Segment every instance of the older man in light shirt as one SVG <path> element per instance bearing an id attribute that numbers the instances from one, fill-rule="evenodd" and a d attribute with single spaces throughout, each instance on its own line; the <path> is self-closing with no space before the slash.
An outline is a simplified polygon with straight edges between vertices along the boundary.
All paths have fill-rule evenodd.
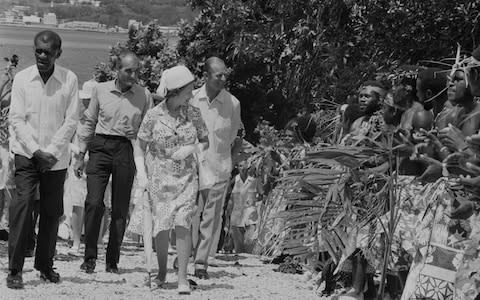
<path id="1" fill-rule="evenodd" d="M 63 191 L 66 172 L 69 162 L 69 144 L 75 130 L 79 117 L 78 81 L 76 75 L 71 71 L 54 63 L 61 53 L 61 38 L 53 31 L 42 31 L 35 36 L 34 43 L 36 64 L 21 71 L 14 78 L 11 97 L 10 120 L 15 136 L 12 145 L 12 150 L 15 155 L 15 181 L 17 196 L 13 199 L 10 207 L 9 264 L 9 274 L 7 278 L 7 287 L 16 289 L 23 288 L 22 272 L 24 263 L 27 235 L 31 228 L 33 204 L 35 199 L 37 184 L 40 190 L 40 217 L 34 268 L 39 270 L 41 279 L 55 283 L 60 280 L 60 276 L 53 268 L 53 264 L 59 220 L 63 213 Z"/>
<path id="2" fill-rule="evenodd" d="M 226 66 L 222 60 L 216 57 L 210 57 L 205 64 L 205 84 L 193 93 L 192 105 L 199 108 L 209 132 L 209 138 L 210 148 L 199 155 L 200 164 L 199 171 L 200 188 L 199 211 L 200 215 L 199 238 L 196 249 L 195 258 L 195 276 L 201 278 L 208 279 L 207 269 L 208 265 L 208 257 L 214 243 L 215 237 L 221 224 L 224 200 L 232 169 L 232 148 L 236 144 L 238 133 L 241 127 L 240 104 L 236 98 L 224 89 L 227 73 Z"/>
<path id="3" fill-rule="evenodd" d="M 90 103 L 84 114 L 84 123 L 79 125 L 78 134 L 79 141 L 78 145 L 80 150 L 74 167 L 77 177 L 81 177 L 85 163 L 84 155 L 88 149 L 89 160 L 85 170 L 87 177 L 87 194 L 85 202 L 85 254 L 81 269 L 88 273 L 94 273 L 98 251 L 97 244 L 101 222 L 105 212 L 104 195 L 111 176 L 112 185 L 110 233 L 105 257 L 106 263 L 106 271 L 112 273 L 119 273 L 118 264 L 120 257 L 120 248 L 122 243 L 127 222 L 131 193 L 135 172 L 135 166 L 131 141 L 135 139 L 144 116 L 151 107 L 152 99 L 149 91 L 137 83 L 141 65 L 136 53 L 126 50 L 120 53 L 115 61 L 116 79 L 98 84 L 93 88 Z"/>

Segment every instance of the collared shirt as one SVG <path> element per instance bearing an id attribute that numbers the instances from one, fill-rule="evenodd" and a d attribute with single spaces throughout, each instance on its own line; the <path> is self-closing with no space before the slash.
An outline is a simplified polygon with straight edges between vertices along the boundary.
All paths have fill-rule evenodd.
<path id="1" fill-rule="evenodd" d="M 192 105 L 199 108 L 209 133 L 209 148 L 199 155 L 200 164 L 199 168 L 205 170 L 200 170 L 200 174 L 209 174 L 207 179 L 200 176 L 200 189 L 204 189 L 209 187 L 216 183 L 224 181 L 229 179 L 232 170 L 231 149 L 238 132 L 241 128 L 240 103 L 234 96 L 224 89 L 213 99 L 209 100 L 206 91 L 205 84 L 201 87 L 193 92 Z"/>
<path id="2" fill-rule="evenodd" d="M 11 103 L 9 119 L 14 133 L 12 144 L 12 151 L 16 154 L 31 158 L 34 152 L 40 149 L 54 155 L 58 160 L 51 170 L 67 169 L 69 162 L 69 144 L 75 131 L 77 123 L 79 119 L 80 103 L 78 96 L 78 83 L 77 76 L 71 71 L 56 64 L 52 75 L 45 84 L 35 64 L 17 73 L 13 81 Z"/>
<path id="3" fill-rule="evenodd" d="M 125 131 L 129 131 L 132 129 L 137 133 L 143 118 L 147 111 L 152 105 L 151 95 L 146 88 L 136 84 L 126 91 L 122 93 L 117 87 L 114 80 L 97 84 L 92 91 L 92 96 L 88 107 L 84 113 L 85 122 L 79 126 L 78 133 L 80 144 L 88 144 L 94 134 L 100 134 L 118 136 L 126 136 Z"/>

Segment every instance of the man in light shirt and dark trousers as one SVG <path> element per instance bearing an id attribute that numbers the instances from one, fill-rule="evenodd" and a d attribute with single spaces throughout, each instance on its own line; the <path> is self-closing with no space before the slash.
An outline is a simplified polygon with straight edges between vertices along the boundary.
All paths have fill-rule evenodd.
<path id="1" fill-rule="evenodd" d="M 93 273 L 96 267 L 97 251 L 97 243 L 101 221 L 105 210 L 104 195 L 110 176 L 112 177 L 111 219 L 108 244 L 106 254 L 106 272 L 118 273 L 118 265 L 120 254 L 120 248 L 124 235 L 129 208 L 131 191 L 135 173 L 135 166 L 131 141 L 135 139 L 144 116 L 152 104 L 151 96 L 147 89 L 137 84 L 140 67 L 140 61 L 134 53 L 129 51 L 121 52 L 114 63 L 117 73 L 116 79 L 108 82 L 98 84 L 93 88 L 90 103 L 84 114 L 85 120 L 78 128 L 79 147 L 80 151 L 74 169 L 78 178 L 83 172 L 85 151 L 89 150 L 89 160 L 85 170 L 87 177 L 87 195 L 85 203 L 85 250 L 84 261 L 80 268 L 88 273 Z"/>
<path id="2" fill-rule="evenodd" d="M 40 273 L 41 279 L 55 283 L 59 282 L 60 276 L 53 268 L 53 259 L 55 252 L 59 220 L 63 213 L 64 182 L 69 161 L 69 143 L 75 131 L 79 116 L 80 103 L 78 97 L 78 77 L 71 71 L 54 63 L 61 54 L 61 39 L 57 33 L 47 30 L 37 34 L 34 39 L 34 44 L 36 64 L 21 71 L 14 77 L 9 119 L 14 132 L 12 151 L 15 155 L 15 182 L 17 196 L 13 199 L 10 207 L 9 264 L 9 274 L 7 278 L 7 287 L 17 289 L 23 288 L 22 274 L 28 233 L 32 227 L 32 212 L 35 199 L 37 184 L 40 190 L 40 215 L 34 266 Z"/>
<path id="3" fill-rule="evenodd" d="M 224 88 L 227 76 L 227 69 L 222 59 L 215 57 L 210 57 L 205 63 L 205 85 L 193 92 L 194 96 L 191 101 L 192 105 L 199 108 L 208 130 L 210 147 L 204 152 L 199 154 L 199 173 L 200 189 L 198 213 L 200 220 L 199 227 L 192 230 L 198 230 L 198 241 L 195 251 L 195 276 L 202 279 L 209 279 L 207 271 L 209 255 L 214 244 L 222 222 L 223 206 L 232 168 L 232 153 L 241 140 L 237 135 L 241 127 L 240 102 Z"/>

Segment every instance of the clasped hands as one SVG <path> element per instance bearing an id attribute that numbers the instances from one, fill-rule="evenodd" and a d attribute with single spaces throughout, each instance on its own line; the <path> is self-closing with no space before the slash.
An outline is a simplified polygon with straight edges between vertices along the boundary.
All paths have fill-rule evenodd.
<path id="1" fill-rule="evenodd" d="M 36 150 L 33 154 L 33 156 L 37 163 L 40 170 L 40 172 L 45 172 L 50 170 L 58 161 L 58 159 L 52 154 L 48 152 L 43 151 L 39 149 L 40 150 Z"/>

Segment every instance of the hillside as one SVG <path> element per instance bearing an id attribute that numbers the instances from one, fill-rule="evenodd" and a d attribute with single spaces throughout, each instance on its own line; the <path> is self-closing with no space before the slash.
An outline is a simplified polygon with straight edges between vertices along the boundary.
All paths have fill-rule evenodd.
<path id="1" fill-rule="evenodd" d="M 54 0 L 53 9 L 50 5 L 50 0 L 2 0 L 0 3 L 0 9 L 4 10 L 14 5 L 24 5 L 32 7 L 32 13 L 37 12 L 41 14 L 47 11 L 51 11 L 56 13 L 58 19 L 72 20 L 91 21 L 100 22 L 109 26 L 119 26 L 126 27 L 129 19 L 135 19 L 143 22 L 147 22 L 153 19 L 157 19 L 160 24 L 167 26 L 177 24 L 181 19 L 192 20 L 196 14 L 186 5 L 185 0 L 102 0 L 102 7 L 94 7 L 86 5 L 74 6 L 69 5 L 67 0 Z"/>

